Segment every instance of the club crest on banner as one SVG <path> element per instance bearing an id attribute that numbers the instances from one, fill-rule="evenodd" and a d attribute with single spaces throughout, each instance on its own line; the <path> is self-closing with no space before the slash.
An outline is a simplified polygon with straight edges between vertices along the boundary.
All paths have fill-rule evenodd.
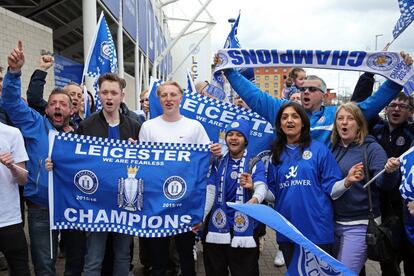
<path id="1" fill-rule="evenodd" d="M 212 222 L 214 226 L 218 229 L 221 229 L 225 227 L 227 222 L 226 216 L 223 210 L 219 208 L 215 210 L 212 216 Z"/>
<path id="2" fill-rule="evenodd" d="M 171 176 L 164 182 L 163 189 L 165 197 L 170 200 L 177 200 L 179 199 L 185 194 L 187 187 L 186 183 L 183 178 L 182 178 L 178 176 Z"/>
<path id="3" fill-rule="evenodd" d="M 143 179 L 136 179 L 136 175 L 140 167 L 127 167 L 127 171 L 128 177 L 125 179 L 121 177 L 118 181 L 118 207 L 124 209 L 128 211 L 134 212 L 138 210 L 141 211 L 143 208 L 143 201 L 144 183 Z"/>
<path id="4" fill-rule="evenodd" d="M 313 254 L 309 251 L 305 250 L 303 247 L 299 247 L 300 253 L 299 252 L 298 263 L 298 272 L 302 272 L 304 276 L 305 275 L 341 275 L 343 274 L 339 271 L 335 270 L 334 268 L 330 266 L 326 263 L 319 259 Z"/>
<path id="5" fill-rule="evenodd" d="M 371 68 L 375 70 L 383 71 L 387 71 L 393 68 L 399 60 L 399 56 L 397 54 L 393 53 L 381 52 L 383 53 L 377 53 L 370 56 L 367 61 L 367 65 Z"/>
<path id="6" fill-rule="evenodd" d="M 111 43 L 107 41 L 103 41 L 101 44 L 101 57 L 106 58 L 104 59 L 110 60 L 111 56 L 112 48 L 111 50 L 112 45 Z"/>
<path id="7" fill-rule="evenodd" d="M 228 59 L 226 55 L 219 53 L 218 54 L 218 64 L 215 66 L 224 66 L 228 63 Z"/>
<path id="8" fill-rule="evenodd" d="M 241 233 L 245 232 L 249 226 L 249 221 L 248 217 L 244 214 L 240 212 L 236 211 L 234 215 L 234 231 Z"/>
<path id="9" fill-rule="evenodd" d="M 80 170 L 82 171 L 77 172 L 75 176 L 74 177 L 74 183 L 77 188 L 82 192 L 86 194 L 92 194 L 96 192 L 97 191 L 99 182 L 97 177 L 92 171 L 86 170 Z"/>

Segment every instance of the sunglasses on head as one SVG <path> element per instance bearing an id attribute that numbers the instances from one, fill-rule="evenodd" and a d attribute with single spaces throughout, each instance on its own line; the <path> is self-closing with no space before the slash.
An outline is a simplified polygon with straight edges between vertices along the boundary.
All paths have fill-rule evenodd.
<path id="1" fill-rule="evenodd" d="M 320 88 L 316 87 L 301 87 L 298 89 L 302 92 L 305 92 L 307 90 L 310 92 L 314 92 L 319 91 L 323 93 L 323 92 Z"/>

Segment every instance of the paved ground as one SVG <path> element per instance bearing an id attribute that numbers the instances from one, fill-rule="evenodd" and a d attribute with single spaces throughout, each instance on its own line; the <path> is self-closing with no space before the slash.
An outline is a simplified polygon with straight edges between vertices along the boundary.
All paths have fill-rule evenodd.
<path id="1" fill-rule="evenodd" d="M 264 248 L 261 254 L 259 262 L 261 275 L 266 276 L 282 275 L 286 272 L 286 268 L 282 267 L 278 268 L 273 265 L 273 261 L 275 256 L 277 246 L 275 242 L 274 230 L 268 229 L 266 234 Z M 134 265 L 134 275 L 139 276 L 143 275 L 141 271 L 142 268 L 139 262 L 138 257 L 138 239 L 136 239 L 134 252 L 135 252 L 133 261 Z M 375 262 L 368 261 L 366 266 L 367 274 L 368 276 L 380 275 L 380 271 L 379 264 Z M 198 253 L 198 257 L 196 269 L 197 269 L 197 275 L 205 275 L 203 263 L 203 259 L 202 255 L 201 246 L 199 246 L 200 251 Z M 63 275 L 64 259 L 58 259 L 57 265 L 58 275 Z M 7 271 L 3 272 L 0 272 L 0 276 L 4 276 L 8 275 Z"/>

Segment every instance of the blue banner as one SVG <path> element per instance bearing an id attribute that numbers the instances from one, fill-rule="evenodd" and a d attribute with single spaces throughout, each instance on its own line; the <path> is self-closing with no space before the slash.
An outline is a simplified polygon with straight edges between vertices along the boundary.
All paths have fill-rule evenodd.
<path id="1" fill-rule="evenodd" d="M 214 70 L 214 74 L 224 69 L 233 68 L 258 67 L 274 67 L 283 66 L 327 69 L 357 71 L 369 72 L 381 75 L 403 86 L 410 78 L 414 76 L 414 67 L 405 63 L 399 53 L 393 52 L 373 52 L 340 50 L 288 50 L 266 49 L 223 49 L 218 51 L 218 63 Z"/>
<path id="2" fill-rule="evenodd" d="M 136 41 L 137 31 L 137 24 L 136 19 L 137 21 L 138 12 L 137 10 L 138 6 L 136 2 L 137 0 L 123 0 L 123 26 L 128 33 L 132 37 L 133 41 Z"/>
<path id="3" fill-rule="evenodd" d="M 293 242 L 295 243 L 295 251 L 291 263 L 288 268 L 286 275 L 290 275 L 294 276 L 299 275 L 318 275 L 322 276 L 335 275 L 335 276 L 344 275 L 355 276 L 356 274 L 342 264 L 310 241 L 293 225 L 285 218 L 273 209 L 262 204 L 244 204 L 226 203 L 231 207 L 265 224 L 274 230 L 289 238 Z"/>
<path id="4" fill-rule="evenodd" d="M 202 124 L 211 140 L 217 143 L 225 144 L 224 138 L 224 131 L 229 123 L 235 119 L 242 118 L 248 120 L 250 124 L 250 133 L 249 142 L 247 148 L 250 153 L 260 157 L 266 165 L 270 154 L 270 146 L 275 137 L 272 125 L 262 117 L 256 113 L 250 110 L 217 100 L 203 96 L 195 92 L 191 92 L 188 90 L 184 90 L 183 97 L 180 107 L 181 114 L 189 118 L 197 120 Z M 156 90 L 160 82 L 154 81 L 152 86 L 150 86 L 150 94 L 149 98 L 151 118 L 154 118 L 162 114 L 162 109 L 160 105 L 159 100 L 156 94 Z"/>
<path id="5" fill-rule="evenodd" d="M 139 23 L 138 26 L 139 46 L 142 51 L 147 55 L 148 55 L 148 21 L 147 16 L 148 18 L 148 11 L 147 13 L 148 7 L 148 0 L 140 0 L 142 1 L 138 1 L 138 19 Z"/>
<path id="6" fill-rule="evenodd" d="M 200 223 L 203 217 L 208 168 L 211 153 L 208 145 L 141 143 L 134 145 L 124 141 L 59 133 L 51 133 L 49 137 L 51 154 L 54 166 L 53 172 L 49 173 L 49 189 L 50 219 L 52 229 L 76 229 L 95 232 L 115 232 L 144 237 L 163 237 L 191 231 L 191 226 Z"/>
<path id="7" fill-rule="evenodd" d="M 83 65 L 74 61 L 59 55 L 54 56 L 55 63 L 54 67 L 55 81 L 55 86 L 61 88 L 62 88 L 66 85 L 71 82 L 75 82 L 76 83 L 81 84 L 82 80 Z"/>
<path id="8" fill-rule="evenodd" d="M 411 201 L 414 201 L 414 147 L 412 147 L 400 157 L 401 166 L 400 168 L 402 175 L 402 180 L 399 189 L 401 194 L 404 199 L 407 199 Z"/>

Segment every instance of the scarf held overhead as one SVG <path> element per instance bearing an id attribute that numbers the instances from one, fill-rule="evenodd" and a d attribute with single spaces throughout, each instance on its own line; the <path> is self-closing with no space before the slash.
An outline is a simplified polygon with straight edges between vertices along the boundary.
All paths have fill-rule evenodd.
<path id="1" fill-rule="evenodd" d="M 298 67 L 328 69 L 358 71 L 363 71 L 378 74 L 403 86 L 414 74 L 413 65 L 409 66 L 404 62 L 399 53 L 393 52 L 371 52 L 359 51 L 337 50 L 287 50 L 265 49 L 223 49 L 218 51 L 218 56 L 219 62 L 214 69 L 214 73 L 224 69 L 234 68 L 255 67 L 272 67 L 279 66 Z"/>
<path id="2" fill-rule="evenodd" d="M 49 175 L 49 201 L 51 229 L 75 229 L 94 232 L 115 232 L 144 237 L 163 237 L 191 231 L 191 226 L 202 222 L 204 207 L 206 183 L 210 154 L 208 145 L 175 144 L 171 143 L 145 143 L 131 144 L 126 141 L 59 133 L 59 134 L 50 133 L 50 147 L 54 168 Z"/>

